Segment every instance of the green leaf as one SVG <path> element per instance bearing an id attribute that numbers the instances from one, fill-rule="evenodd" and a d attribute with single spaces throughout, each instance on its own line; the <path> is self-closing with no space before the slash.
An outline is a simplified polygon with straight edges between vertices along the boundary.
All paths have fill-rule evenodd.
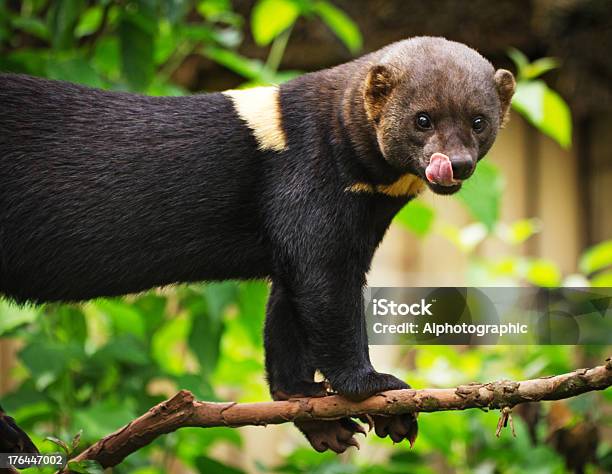
<path id="1" fill-rule="evenodd" d="M 75 34 L 78 38 L 92 34 L 101 26 L 103 17 L 103 9 L 101 5 L 97 5 L 87 9 L 81 16 L 78 22 L 77 26 L 75 30 Z"/>
<path id="2" fill-rule="evenodd" d="M 396 219 L 401 225 L 419 237 L 422 237 L 428 234 L 431 229 L 435 216 L 434 210 L 426 204 L 418 200 L 413 200 L 407 205 L 397 214 Z"/>
<path id="3" fill-rule="evenodd" d="M 521 51 L 516 48 L 510 47 L 507 53 L 510 58 L 514 63 L 517 69 L 517 75 L 519 79 L 522 79 L 523 70 L 528 66 L 529 60 L 525 54 Z"/>
<path id="4" fill-rule="evenodd" d="M 196 374 L 188 374 L 177 376 L 173 379 L 176 381 L 176 385 L 182 389 L 192 392 L 196 398 L 202 400 L 215 401 L 217 398 L 214 392 L 214 390 L 207 377 L 201 373 Z"/>
<path id="5" fill-rule="evenodd" d="M 96 42 L 93 55 L 90 62 L 93 67 L 102 74 L 114 81 L 118 81 L 121 75 L 120 68 L 120 46 L 118 38 L 114 36 L 112 37 L 102 37 L 98 40 Z"/>
<path id="6" fill-rule="evenodd" d="M 81 461 L 68 461 L 68 467 L 70 471 L 82 474 L 103 474 L 104 470 L 100 464 L 96 461 L 92 460 L 85 460 Z"/>
<path id="7" fill-rule="evenodd" d="M 520 219 L 508 225 L 501 222 L 496 230 L 499 237 L 505 242 L 512 245 L 517 245 L 522 243 L 541 230 L 541 224 L 539 220 L 535 219 Z"/>
<path id="8" fill-rule="evenodd" d="M 473 176 L 463 183 L 461 190 L 456 195 L 466 207 L 473 217 L 484 224 L 489 232 L 493 230 L 499 218 L 499 212 L 501 199 L 503 188 L 503 182 L 501 174 L 495 165 L 486 161 L 481 161 L 477 166 Z"/>
<path id="9" fill-rule="evenodd" d="M 598 274 L 591 279 L 591 285 L 594 287 L 612 287 L 612 272 L 604 272 Z"/>
<path id="10" fill-rule="evenodd" d="M 8 410 L 14 417 L 22 421 L 32 418 L 36 418 L 40 416 L 45 417 L 54 417 L 53 413 L 57 414 L 54 407 L 50 406 L 48 397 L 36 387 L 33 380 L 30 379 L 25 381 L 15 390 L 2 396 L 2 406 Z"/>
<path id="11" fill-rule="evenodd" d="M 73 438 L 72 440 L 71 447 L 71 452 L 73 452 L 76 450 L 80 443 L 83 432 L 83 430 L 79 430 Z"/>
<path id="12" fill-rule="evenodd" d="M 582 272 L 586 274 L 590 274 L 603 269 L 609 266 L 612 266 L 612 240 L 607 240 L 587 249 L 581 257 L 579 263 L 579 267 Z"/>
<path id="13" fill-rule="evenodd" d="M 157 29 L 157 24 L 154 12 L 148 1 L 141 0 L 137 3 L 139 12 L 131 13 L 123 12 L 119 21 L 119 32 L 122 67 L 122 74 L 132 90 L 143 92 L 152 80 L 154 72 L 154 39 Z"/>
<path id="14" fill-rule="evenodd" d="M 210 313 L 215 320 L 220 321 L 223 317 L 224 313 L 228 306 L 232 304 L 236 300 L 238 287 L 235 281 L 225 281 L 224 282 L 210 283 L 204 286 L 203 291 L 208 307 Z"/>
<path id="15" fill-rule="evenodd" d="M 554 91 L 541 80 L 533 81 L 519 81 L 512 102 L 513 108 L 522 115 L 539 130 L 552 138 L 564 148 L 568 148 L 571 144 L 572 126 L 570 109 L 566 102 Z"/>
<path id="16" fill-rule="evenodd" d="M 175 433 L 176 438 L 175 453 L 181 460 L 188 461 L 190 465 L 194 464 L 196 458 L 207 452 L 212 445 L 219 443 L 223 443 L 239 447 L 242 445 L 242 438 L 239 430 L 222 427 L 214 427 L 205 429 L 185 427 L 179 430 Z M 214 469 L 213 471 L 197 471 L 215 473 Z"/>
<path id="17" fill-rule="evenodd" d="M 150 359 L 142 341 L 137 339 L 134 336 L 127 334 L 115 335 L 108 343 L 93 354 L 91 361 L 103 367 L 108 364 L 125 363 L 140 366 L 148 364 Z"/>
<path id="18" fill-rule="evenodd" d="M 556 58 L 548 57 L 544 57 L 536 60 L 530 63 L 526 55 L 516 48 L 510 48 L 508 51 L 508 55 L 514 63 L 517 69 L 517 76 L 519 81 L 528 80 L 532 80 L 551 70 L 555 69 L 559 67 L 559 62 Z"/>
<path id="19" fill-rule="evenodd" d="M 459 228 L 450 224 L 444 224 L 441 229 L 442 235 L 463 252 L 468 253 L 472 252 L 476 246 L 482 242 L 487 237 L 488 231 L 487 227 L 483 224 L 479 222 L 474 222 L 462 228 Z"/>
<path id="20" fill-rule="evenodd" d="M 159 0 L 159 4 L 161 8 L 164 17 L 168 19 L 172 24 L 176 24 L 182 20 L 188 12 L 191 6 L 191 2 L 188 0 Z"/>
<path id="21" fill-rule="evenodd" d="M 14 29 L 18 29 L 38 38 L 45 40 L 49 39 L 50 35 L 48 25 L 38 18 L 34 17 L 27 17 L 20 16 L 12 18 L 11 24 Z"/>
<path id="22" fill-rule="evenodd" d="M 202 0 L 197 5 L 196 9 L 201 16 L 211 22 L 222 23 L 235 27 L 237 32 L 242 33 L 237 28 L 241 28 L 244 22 L 244 19 L 240 14 L 233 12 L 230 0 Z"/>
<path id="23" fill-rule="evenodd" d="M 205 456 L 201 456 L 196 459 L 195 463 L 200 473 L 230 474 L 244 474 L 243 470 L 228 466 L 213 459 Z"/>
<path id="24" fill-rule="evenodd" d="M 83 348 L 88 335 L 87 323 L 81 307 L 76 305 L 58 304 L 48 306 L 43 317 L 48 318 L 56 328 L 55 333 L 55 340 L 64 343 L 73 343 Z"/>
<path id="25" fill-rule="evenodd" d="M 204 24 L 189 24 L 180 26 L 180 34 L 182 39 L 186 39 L 194 41 L 200 41 L 204 43 L 214 43 L 216 40 L 216 31 L 208 25 Z"/>
<path id="26" fill-rule="evenodd" d="M 100 311 L 108 317 L 112 323 L 116 334 L 130 334 L 144 340 L 146 330 L 146 324 L 144 320 L 146 316 L 140 313 L 136 307 L 128 302 L 120 299 L 100 299 L 91 303 L 91 306 Z"/>
<path id="27" fill-rule="evenodd" d="M 74 30 L 78 19 L 84 5 L 83 0 L 62 0 L 64 1 L 50 2 L 50 6 L 48 21 L 49 30 L 51 31 L 52 43 L 54 49 L 68 49 L 74 46 Z"/>
<path id="28" fill-rule="evenodd" d="M 529 263 L 526 275 L 526 279 L 531 283 L 541 287 L 556 287 L 560 285 L 561 281 L 561 272 L 554 262 L 543 259 L 536 259 Z"/>
<path id="29" fill-rule="evenodd" d="M 204 49 L 204 53 L 207 57 L 224 66 L 245 78 L 253 80 L 259 80 L 262 76 L 264 69 L 264 64 L 258 60 L 245 58 L 237 53 L 224 49 L 211 46 Z"/>
<path id="30" fill-rule="evenodd" d="M 314 10 L 335 34 L 345 45 L 351 53 L 355 54 L 362 48 L 363 40 L 358 27 L 353 20 L 349 17 L 341 10 L 327 1 L 317 1 L 314 6 Z"/>
<path id="31" fill-rule="evenodd" d="M 85 408 L 76 409 L 71 415 L 74 417 L 72 423 L 73 427 L 79 430 L 82 430 L 88 439 L 98 439 L 111 433 L 132 420 L 137 416 L 135 409 L 133 399 L 129 399 L 105 400 L 99 403 L 95 403 Z"/>
<path id="32" fill-rule="evenodd" d="M 168 300 L 165 296 L 153 293 L 154 292 L 149 292 L 140 296 L 137 300 L 132 303 L 133 308 L 138 311 L 139 314 L 143 315 L 143 322 L 144 322 L 148 340 L 153 333 L 165 322 L 166 314 L 166 309 L 168 304 Z"/>
<path id="33" fill-rule="evenodd" d="M 528 80 L 535 79 L 545 73 L 551 70 L 555 69 L 559 67 L 559 62 L 557 59 L 549 57 L 545 57 L 537 60 L 525 66 L 523 70 L 523 77 Z"/>
<path id="34" fill-rule="evenodd" d="M 56 56 L 48 60 L 46 68 L 46 74 L 50 79 L 63 80 L 74 82 L 92 87 L 102 87 L 103 83 L 100 77 L 97 73 L 91 66 L 89 62 L 80 57 L 74 57 L 62 59 Z"/>
<path id="35" fill-rule="evenodd" d="M 186 339 L 190 333 L 192 321 L 183 314 L 168 321 L 153 335 L 152 344 L 152 355 L 159 365 L 166 373 L 174 375 L 181 375 L 187 372 L 187 359 L 188 353 L 185 349 L 185 343 Z"/>
<path id="36" fill-rule="evenodd" d="M 39 312 L 38 308 L 30 306 L 25 307 L 21 307 L 3 300 L 0 300 L 0 336 L 22 325 L 34 322 L 38 316 Z"/>
<path id="37" fill-rule="evenodd" d="M 269 290 L 268 283 L 261 281 L 250 281 L 240 283 L 240 290 L 238 299 L 239 315 L 240 322 L 247 330 L 251 340 L 255 344 L 259 346 L 263 344 L 262 337 L 263 324 L 265 319 L 266 305 Z"/>
<path id="38" fill-rule="evenodd" d="M 251 28 L 255 42 L 260 46 L 266 46 L 279 35 L 293 25 L 300 13 L 300 9 L 295 1 L 287 0 L 259 0 L 253 9 L 251 17 Z"/>
<path id="39" fill-rule="evenodd" d="M 64 453 L 68 457 L 72 452 L 68 444 L 62 440 L 56 437 L 50 436 L 48 436 L 44 439 L 54 444 L 60 448 Z"/>
<path id="40" fill-rule="evenodd" d="M 41 390 L 45 388 L 57 379 L 57 377 L 67 369 L 73 360 L 83 356 L 82 351 L 74 344 L 60 344 L 53 342 L 44 340 L 29 344 L 18 354 L 22 362 L 27 367 L 35 381 L 37 388 Z"/>
<path id="41" fill-rule="evenodd" d="M 238 285 L 231 281 L 216 283 L 210 283 L 201 287 L 201 291 L 195 293 L 188 299 L 184 300 L 183 304 L 190 314 L 192 324 L 188 339 L 189 346 L 197 358 L 200 365 L 201 372 L 206 376 L 210 375 L 217 365 L 219 357 L 221 339 L 224 329 L 224 315 L 229 306 L 234 303 L 237 297 Z"/>
<path id="42" fill-rule="evenodd" d="M 188 338 L 188 342 L 191 349 L 198 360 L 201 373 L 206 377 L 212 373 L 216 366 L 219 358 L 220 348 L 220 342 L 224 326 L 222 319 L 218 319 L 214 317 L 207 311 L 196 313 L 194 311 L 193 316 L 191 329 Z"/>
<path id="43" fill-rule="evenodd" d="M 231 5 L 230 0 L 203 0 L 198 3 L 196 8 L 198 12 L 205 18 L 215 18 L 224 14 L 231 11 Z"/>
<path id="44" fill-rule="evenodd" d="M 50 50 L 32 49 L 25 48 L 2 54 L 0 54 L 0 69 L 6 71 L 31 74 L 32 75 L 45 76 L 45 72 L 48 60 L 51 55 Z"/>

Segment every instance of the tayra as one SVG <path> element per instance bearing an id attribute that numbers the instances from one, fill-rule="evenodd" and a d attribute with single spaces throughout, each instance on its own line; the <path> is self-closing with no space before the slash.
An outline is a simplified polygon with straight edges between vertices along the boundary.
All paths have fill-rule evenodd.
<path id="1" fill-rule="evenodd" d="M 440 38 L 420 37 L 398 42 L 346 64 L 304 75 L 280 86 L 180 97 L 153 97 L 105 91 L 20 75 L 0 75 L 0 292 L 19 302 L 74 301 L 136 292 L 160 285 L 208 280 L 270 278 L 272 284 L 265 327 L 266 368 L 273 398 L 323 395 L 323 385 L 313 381 L 318 369 L 337 393 L 356 401 L 385 390 L 409 387 L 401 379 L 374 370 L 369 358 L 361 290 L 374 253 L 395 213 L 426 187 L 439 194 L 454 194 L 492 145 L 509 107 L 515 83 L 511 72 L 497 69 L 468 46 Z M 356 422 L 346 419 L 335 421 L 311 421 L 298 424 L 316 450 L 341 452 L 356 442 L 352 435 L 362 429 Z M 415 416 L 374 417 L 377 434 L 399 440 L 416 438 Z"/>

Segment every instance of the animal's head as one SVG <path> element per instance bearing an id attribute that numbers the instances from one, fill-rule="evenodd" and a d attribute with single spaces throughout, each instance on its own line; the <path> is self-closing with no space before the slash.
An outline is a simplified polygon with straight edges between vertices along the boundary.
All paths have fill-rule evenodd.
<path id="1" fill-rule="evenodd" d="M 495 71 L 492 65 L 478 53 L 465 45 L 440 38 L 421 37 L 397 43 L 385 49 L 380 63 L 372 66 L 368 72 L 363 93 L 366 112 L 375 129 L 379 147 L 387 162 L 399 170 L 417 175 L 427 182 L 429 187 L 438 194 L 452 194 L 460 189 L 462 181 L 471 176 L 479 160 L 487 153 L 507 115 L 515 86 L 514 76 L 508 71 L 501 69 Z"/>

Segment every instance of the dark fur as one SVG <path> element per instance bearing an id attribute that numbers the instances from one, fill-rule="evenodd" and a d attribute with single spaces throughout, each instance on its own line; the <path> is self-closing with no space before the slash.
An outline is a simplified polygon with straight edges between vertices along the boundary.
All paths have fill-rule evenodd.
<path id="1" fill-rule="evenodd" d="M 14 419 L 6 414 L 0 406 L 0 453 L 12 453 L 16 454 L 21 453 L 38 453 L 38 450 L 29 437 L 19 426 L 17 426 Z M 4 471 L 0 468 L 0 473 L 5 472 L 18 472 L 7 469 Z"/>
<path id="2" fill-rule="evenodd" d="M 265 329 L 266 363 L 271 390 L 277 399 L 296 394 L 315 395 L 321 387 L 313 382 L 314 370 L 320 370 L 340 394 L 359 400 L 380 391 L 408 387 L 393 376 L 376 372 L 369 361 L 361 292 L 372 256 L 393 217 L 410 198 L 358 193 L 345 191 L 353 183 L 389 184 L 408 171 L 422 177 L 429 156 L 435 151 L 468 157 L 475 164 L 490 147 L 510 100 L 495 83 L 493 67 L 469 48 L 440 39 L 422 38 L 402 42 L 336 68 L 303 76 L 281 86 L 282 121 L 289 149 L 284 152 L 258 151 L 254 137 L 235 112 L 230 99 L 219 93 L 176 98 L 158 98 L 94 90 L 66 83 L 12 75 L 0 77 L 0 291 L 19 301 L 70 301 L 124 294 L 171 283 L 234 278 L 271 278 L 273 283 Z M 414 129 L 414 113 L 426 110 L 439 126 L 429 135 Z M 486 115 L 490 128 L 479 137 L 469 131 L 473 114 Z M 308 437 L 316 448 L 339 447 L 313 435 Z M 404 437 L 416 437 L 416 424 L 411 420 Z M 432 184 L 433 191 L 446 193 L 451 191 Z"/>

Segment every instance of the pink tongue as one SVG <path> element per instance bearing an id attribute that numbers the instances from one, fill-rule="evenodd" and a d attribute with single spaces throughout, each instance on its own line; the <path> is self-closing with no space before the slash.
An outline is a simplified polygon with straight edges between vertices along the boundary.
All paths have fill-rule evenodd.
<path id="1" fill-rule="evenodd" d="M 453 178 L 453 174 L 452 165 L 449 157 L 441 153 L 434 153 L 431 157 L 429 164 L 426 169 L 425 172 L 427 179 L 432 183 L 444 186 L 451 186 L 458 183 Z"/>

